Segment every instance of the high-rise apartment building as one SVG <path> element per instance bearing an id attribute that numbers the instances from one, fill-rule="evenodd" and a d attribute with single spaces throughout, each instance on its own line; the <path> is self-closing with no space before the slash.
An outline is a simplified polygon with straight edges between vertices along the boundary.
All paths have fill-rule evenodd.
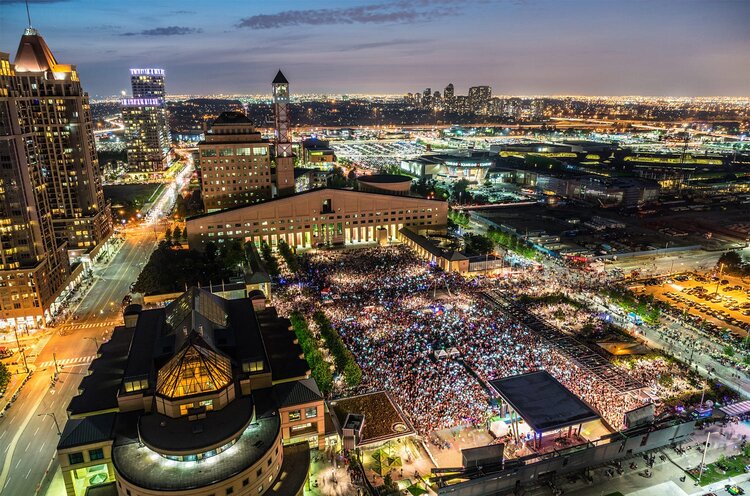
<path id="1" fill-rule="evenodd" d="M 171 146 L 171 139 L 167 119 L 165 99 L 165 74 L 163 69 L 130 69 L 133 98 L 124 98 L 121 102 L 121 108 L 126 131 L 128 167 L 129 171 L 152 172 L 158 172 L 166 168 L 169 164 L 169 154 Z"/>
<path id="2" fill-rule="evenodd" d="M 56 311 L 56 300 L 69 280 L 70 270 L 67 250 L 92 251 L 109 236 L 112 228 L 111 216 L 103 198 L 88 98 L 81 86 L 75 66 L 58 63 L 42 37 L 32 28 L 27 28 L 22 36 L 15 59 L 12 65 L 8 54 L 0 53 L 0 239 L 2 243 L 0 254 L 0 325 L 22 329 L 44 325 Z"/>
<path id="3" fill-rule="evenodd" d="M 472 112 L 479 113 L 487 112 L 488 107 L 492 94 L 490 86 L 477 86 L 469 88 L 468 97 L 469 106 Z"/>
<path id="4" fill-rule="evenodd" d="M 271 144 L 264 140 L 244 113 L 236 112 L 223 112 L 213 123 L 205 135 L 205 140 L 198 144 L 200 158 L 202 194 L 204 205 L 207 212 L 215 211 L 251 203 L 270 198 L 272 194 L 271 159 Z"/>

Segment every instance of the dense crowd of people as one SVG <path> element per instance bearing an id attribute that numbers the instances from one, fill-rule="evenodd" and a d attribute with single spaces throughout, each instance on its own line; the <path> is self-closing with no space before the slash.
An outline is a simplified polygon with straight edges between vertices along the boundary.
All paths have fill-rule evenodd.
<path id="1" fill-rule="evenodd" d="M 596 408 L 611 426 L 621 428 L 625 412 L 640 406 L 640 399 L 633 395 L 622 394 L 574 362 L 538 335 L 499 310 L 483 297 L 482 292 L 498 282 L 489 279 L 466 281 L 460 276 L 437 271 L 417 258 L 406 246 L 356 249 L 307 253 L 303 261 L 304 273 L 301 277 L 298 293 L 279 302 L 282 312 L 296 309 L 308 313 L 319 308 L 325 312 L 356 358 L 364 373 L 364 388 L 383 389 L 394 395 L 417 429 L 423 434 L 460 425 L 481 425 L 499 410 L 488 380 L 542 369 L 547 370 L 570 390 Z M 528 286 L 535 282 L 532 277 L 521 276 L 515 283 Z M 458 352 L 440 358 L 435 352 L 454 349 Z"/>

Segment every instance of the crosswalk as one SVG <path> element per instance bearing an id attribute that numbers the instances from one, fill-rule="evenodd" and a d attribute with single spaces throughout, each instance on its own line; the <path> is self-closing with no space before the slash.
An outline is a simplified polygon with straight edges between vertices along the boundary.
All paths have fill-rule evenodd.
<path id="1" fill-rule="evenodd" d="M 78 357 L 59 359 L 57 361 L 58 366 L 74 365 L 83 365 L 91 362 L 97 355 L 89 355 L 91 356 Z M 46 368 L 55 366 L 55 361 L 53 360 L 51 361 L 46 361 L 39 364 L 37 368 Z"/>
<path id="2" fill-rule="evenodd" d="M 103 322 L 85 323 L 77 324 L 73 323 L 69 323 L 64 326 L 65 329 L 87 329 L 101 327 L 113 327 L 122 324 L 122 321 L 107 321 Z"/>

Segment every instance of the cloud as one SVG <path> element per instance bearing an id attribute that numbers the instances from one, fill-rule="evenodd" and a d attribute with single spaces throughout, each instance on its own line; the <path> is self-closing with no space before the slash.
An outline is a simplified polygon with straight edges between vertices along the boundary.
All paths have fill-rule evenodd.
<path id="1" fill-rule="evenodd" d="M 139 32 L 130 32 L 122 33 L 121 36 L 178 36 L 201 33 L 203 29 L 180 26 L 169 26 L 167 27 L 160 27 L 143 30 Z"/>
<path id="2" fill-rule="evenodd" d="M 175 10 L 177 11 L 172 11 L 171 14 L 175 15 L 179 15 L 196 14 L 197 12 L 193 10 Z"/>
<path id="3" fill-rule="evenodd" d="M 260 14 L 244 18 L 239 21 L 236 27 L 254 29 L 258 30 L 278 28 L 288 26 L 311 25 L 407 23 L 413 22 L 426 21 L 456 13 L 455 3 L 447 0 L 417 0 L 405 5 L 399 2 L 391 2 L 363 5 L 354 7 L 300 10 L 288 10 L 272 14 Z"/>
<path id="4" fill-rule="evenodd" d="M 341 51 L 366 50 L 366 49 L 379 48 L 393 46 L 411 46 L 415 44 L 422 44 L 429 40 L 421 39 L 394 39 L 392 40 L 371 42 L 347 45 L 341 48 Z"/>
<path id="5" fill-rule="evenodd" d="M 45 4 L 60 3 L 70 1 L 68 0 L 28 0 L 28 4 Z M 26 0 L 0 0 L 0 5 L 11 4 L 24 4 Z"/>

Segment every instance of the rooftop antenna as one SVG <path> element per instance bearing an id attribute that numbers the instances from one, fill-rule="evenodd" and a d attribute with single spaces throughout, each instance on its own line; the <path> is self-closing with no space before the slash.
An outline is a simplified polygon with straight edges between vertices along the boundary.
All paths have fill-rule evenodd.
<path id="1" fill-rule="evenodd" d="M 32 28 L 32 26 L 30 14 L 29 4 L 28 0 L 25 0 L 26 12 L 27 12 L 28 26 L 30 28 Z"/>

